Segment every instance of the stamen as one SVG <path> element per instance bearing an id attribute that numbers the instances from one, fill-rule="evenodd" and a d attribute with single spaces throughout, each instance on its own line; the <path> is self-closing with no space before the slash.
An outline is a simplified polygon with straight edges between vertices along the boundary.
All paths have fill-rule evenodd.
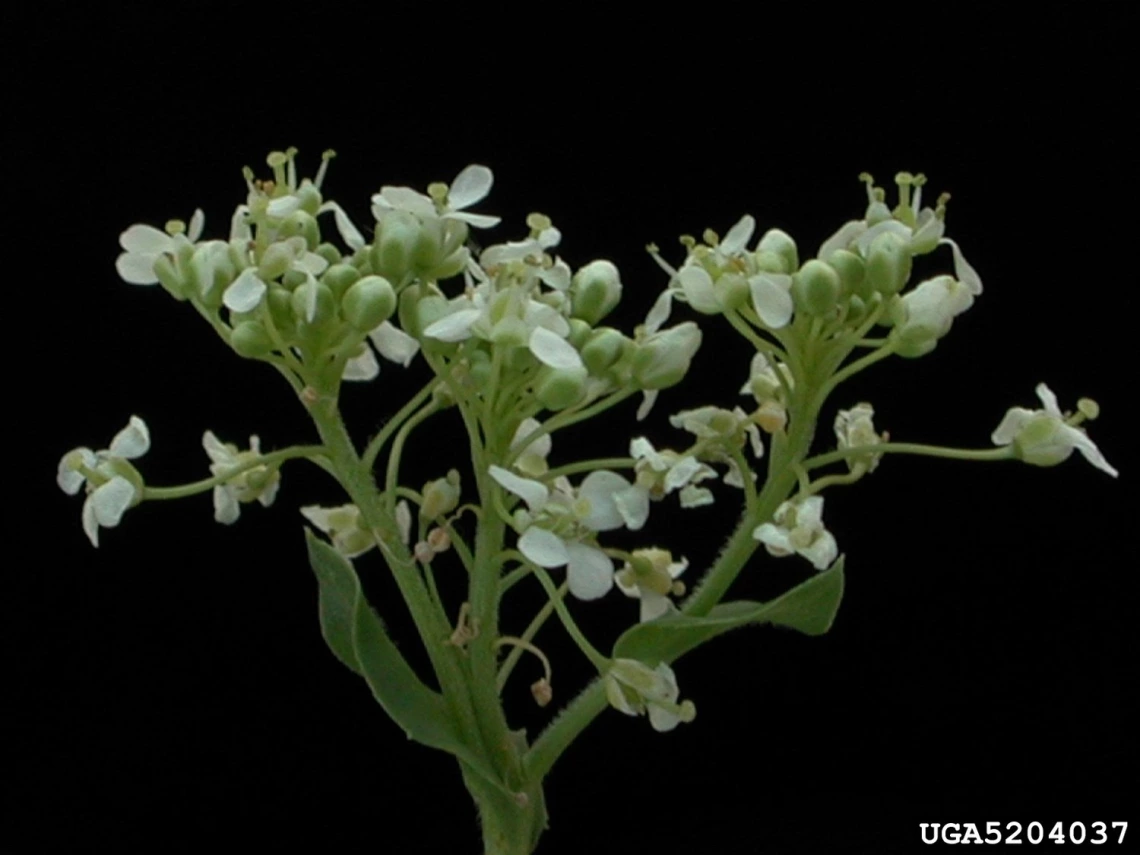
<path id="1" fill-rule="evenodd" d="M 329 161 L 336 156 L 336 152 L 331 149 L 327 149 L 322 154 L 322 161 L 314 180 L 314 184 L 318 190 L 320 190 L 324 180 L 327 170 Z"/>

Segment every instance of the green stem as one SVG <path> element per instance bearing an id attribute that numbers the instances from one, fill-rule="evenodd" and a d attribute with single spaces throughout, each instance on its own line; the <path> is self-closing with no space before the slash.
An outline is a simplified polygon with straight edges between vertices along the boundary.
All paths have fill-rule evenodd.
<path id="1" fill-rule="evenodd" d="M 368 444 L 362 457 L 365 466 L 370 469 L 374 466 L 375 460 L 383 446 L 391 436 L 403 423 L 433 392 L 440 382 L 438 378 L 433 378 L 391 418 Z"/>
<path id="2" fill-rule="evenodd" d="M 185 485 L 169 487 L 145 487 L 142 496 L 143 501 L 180 499 L 201 493 L 226 483 L 235 477 L 254 468 L 266 466 L 276 466 L 288 460 L 300 458 L 311 459 L 324 454 L 326 450 L 324 446 L 310 445 L 308 446 L 295 446 L 259 456 L 227 470 L 225 473 Z"/>
<path id="3" fill-rule="evenodd" d="M 896 346 L 895 342 L 889 340 L 887 344 L 852 362 L 834 374 L 819 390 L 819 395 L 821 400 L 829 396 L 834 389 L 843 382 L 858 373 L 893 354 Z"/>
<path id="4" fill-rule="evenodd" d="M 567 476 L 583 472 L 589 472 L 600 469 L 631 469 L 636 466 L 637 460 L 631 457 L 614 457 L 612 458 L 602 458 L 571 463 L 550 470 L 542 477 L 548 480 L 563 476 Z"/>
<path id="5" fill-rule="evenodd" d="M 414 415 L 407 419 L 397 432 L 389 454 L 385 484 L 385 490 L 389 513 L 394 509 L 400 462 L 405 443 L 412 430 L 432 415 L 439 411 L 440 407 L 434 400 L 427 404 Z"/>
<path id="6" fill-rule="evenodd" d="M 546 591 L 565 629 L 583 653 L 600 672 L 607 670 L 610 664 L 609 658 L 601 654 L 585 637 L 570 614 L 558 589 L 545 569 L 535 565 L 534 574 Z"/>
<path id="7" fill-rule="evenodd" d="M 623 388 L 579 410 L 571 408 L 547 420 L 517 443 L 501 465 L 505 468 L 509 468 L 521 453 L 527 449 L 534 441 L 547 434 L 552 434 L 558 430 L 590 418 L 614 406 L 637 392 L 637 390 Z"/>
<path id="8" fill-rule="evenodd" d="M 892 442 L 852 447 L 823 454 L 805 460 L 803 465 L 809 469 L 819 468 L 852 457 L 883 453 L 897 453 L 975 461 L 991 461 L 1011 459 L 1015 456 L 1011 447 L 1005 446 L 989 449 L 961 449 L 913 443 L 896 443 Z"/>
<path id="9" fill-rule="evenodd" d="M 528 625 L 520 637 L 522 641 L 530 643 L 534 637 L 554 611 L 555 607 L 555 599 L 548 599 Z M 496 682 L 497 690 L 501 693 L 506 684 L 511 672 L 523 654 L 524 648 L 516 646 L 512 648 L 503 664 L 499 670 Z M 558 601 L 562 600 L 568 590 L 568 583 L 564 582 L 558 589 Z"/>

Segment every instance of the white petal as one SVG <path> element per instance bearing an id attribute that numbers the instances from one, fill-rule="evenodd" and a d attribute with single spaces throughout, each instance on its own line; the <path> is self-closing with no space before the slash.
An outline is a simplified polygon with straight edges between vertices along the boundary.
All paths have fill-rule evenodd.
<path id="1" fill-rule="evenodd" d="M 250 212 L 247 205 L 238 205 L 235 210 L 231 218 L 230 239 L 245 242 L 252 240 L 252 231 L 247 217 Z"/>
<path id="2" fill-rule="evenodd" d="M 650 590 L 641 591 L 640 613 L 639 618 L 642 623 L 650 621 L 667 613 L 671 608 L 671 603 L 666 596 Z"/>
<path id="3" fill-rule="evenodd" d="M 550 497 L 549 489 L 540 482 L 529 479 L 523 478 L 505 469 L 494 465 L 489 468 L 490 476 L 505 489 L 518 496 L 524 500 L 531 512 L 537 512 L 546 504 Z"/>
<path id="4" fill-rule="evenodd" d="M 531 334 L 529 341 L 529 349 L 539 361 L 555 369 L 566 370 L 573 370 L 582 368 L 583 364 L 577 350 L 567 341 L 553 332 L 542 327 L 536 327 Z"/>
<path id="5" fill-rule="evenodd" d="M 397 505 L 395 511 L 395 519 L 402 542 L 406 545 L 409 544 L 412 521 L 412 517 L 409 504 L 406 500 L 401 500 Z"/>
<path id="6" fill-rule="evenodd" d="M 366 243 L 362 235 L 339 204 L 329 201 L 320 206 L 322 211 L 331 210 L 334 214 L 335 224 L 342 239 L 347 246 L 355 251 L 364 247 Z"/>
<path id="7" fill-rule="evenodd" d="M 234 461 L 234 453 L 228 446 L 220 441 L 212 431 L 206 430 L 203 436 L 203 447 L 212 463 L 223 465 L 232 465 Z"/>
<path id="8" fill-rule="evenodd" d="M 694 309 L 700 312 L 710 314 L 720 313 L 722 308 L 716 296 L 712 279 L 709 273 L 702 267 L 696 264 L 684 266 L 679 272 L 677 278 L 685 299 Z"/>
<path id="9" fill-rule="evenodd" d="M 230 489 L 223 485 L 217 485 L 213 491 L 214 518 L 217 522 L 230 526 L 240 518 L 240 504 Z"/>
<path id="10" fill-rule="evenodd" d="M 815 495 L 803 500 L 796 506 L 796 519 L 797 527 L 817 528 L 822 526 L 822 517 L 824 500 L 822 496 Z"/>
<path id="11" fill-rule="evenodd" d="M 818 258 L 825 261 L 836 251 L 840 249 L 847 249 L 854 240 L 868 229 L 864 220 L 847 222 L 821 245 L 817 253 Z"/>
<path id="12" fill-rule="evenodd" d="M 644 325 L 645 333 L 650 334 L 656 333 L 668 319 L 671 313 L 671 307 L 674 291 L 666 290 L 658 297 L 646 318 Z"/>
<path id="13" fill-rule="evenodd" d="M 257 498 L 258 502 L 264 507 L 271 507 L 280 488 L 280 478 L 276 477 L 265 487 L 261 491 Z"/>
<path id="14" fill-rule="evenodd" d="M 120 277 L 129 284 L 144 285 L 150 285 L 155 284 L 159 281 L 154 272 L 154 266 L 158 255 L 148 255 L 128 253 L 123 253 L 116 259 L 115 266 Z"/>
<path id="15" fill-rule="evenodd" d="M 643 392 L 643 400 L 636 413 L 636 421 L 642 421 L 647 417 L 652 409 L 660 391 L 655 389 L 649 390 Z"/>
<path id="16" fill-rule="evenodd" d="M 364 350 L 358 355 L 347 360 L 342 375 L 342 379 L 348 381 L 370 381 L 380 374 L 380 366 L 373 352 L 368 346 L 364 344 Z"/>
<path id="17" fill-rule="evenodd" d="M 492 228 L 500 222 L 501 218 L 496 216 L 461 211 L 457 212 L 450 212 L 444 215 L 441 219 L 448 219 L 461 221 L 466 223 L 475 228 Z"/>
<path id="18" fill-rule="evenodd" d="M 980 295 L 983 289 L 980 277 L 972 266 L 966 260 L 956 242 L 948 238 L 942 238 L 939 243 L 950 245 L 952 249 L 955 273 L 955 277 L 966 286 L 973 295 Z"/>
<path id="19" fill-rule="evenodd" d="M 129 253 L 154 256 L 173 250 L 173 240 L 168 234 L 152 226 L 143 224 L 136 224 L 131 226 L 120 235 L 120 246 Z"/>
<path id="20" fill-rule="evenodd" d="M 872 242 L 880 235 L 886 233 L 892 233 L 898 235 L 908 245 L 911 239 L 911 229 L 903 223 L 893 219 L 889 219 L 872 226 L 858 236 L 854 243 L 860 254 L 866 255 Z"/>
<path id="21" fill-rule="evenodd" d="M 632 531 L 640 530 L 648 519 L 649 511 L 649 493 L 645 488 L 634 485 L 614 494 L 614 502 L 627 528 Z"/>
<path id="22" fill-rule="evenodd" d="M 1114 477 L 1119 477 L 1118 471 L 1108 463 L 1097 447 L 1083 430 L 1069 426 L 1065 426 L 1065 432 L 1074 447 L 1095 467 Z"/>
<path id="23" fill-rule="evenodd" d="M 789 532 L 770 523 L 765 523 L 753 529 L 752 537 L 769 547 L 778 550 L 780 554 L 791 554 L 794 550 L 788 536 Z"/>
<path id="24" fill-rule="evenodd" d="M 1025 408 L 1016 407 L 1008 410 L 1001 422 L 991 435 L 991 439 L 995 445 L 1009 445 L 1029 420 L 1037 414 Z"/>
<path id="25" fill-rule="evenodd" d="M 718 247 L 721 253 L 728 256 L 736 255 L 742 252 L 754 233 L 755 227 L 755 219 L 750 215 L 745 215 L 731 228 Z"/>
<path id="26" fill-rule="evenodd" d="M 493 184 L 493 173 L 489 168 L 476 164 L 471 164 L 461 171 L 451 183 L 448 193 L 448 206 L 456 210 L 465 208 L 485 198 L 489 193 Z"/>
<path id="27" fill-rule="evenodd" d="M 626 523 L 616 504 L 615 497 L 619 493 L 630 488 L 630 483 L 620 475 L 607 470 L 599 470 L 588 474 L 579 487 L 578 496 L 588 504 L 587 512 L 580 522 L 592 531 L 608 531 L 623 527 Z"/>
<path id="28" fill-rule="evenodd" d="M 682 720 L 673 709 L 667 709 L 651 703 L 647 705 L 648 718 L 653 729 L 658 732 L 668 732 L 674 729 Z"/>
<path id="29" fill-rule="evenodd" d="M 679 494 L 679 502 L 682 508 L 700 507 L 714 503 L 715 499 L 711 491 L 707 488 L 698 487 L 690 484 L 682 489 Z"/>
<path id="30" fill-rule="evenodd" d="M 572 273 L 568 264 L 559 257 L 552 267 L 543 269 L 538 276 L 548 286 L 560 292 L 566 292 L 570 287 L 572 280 Z"/>
<path id="31" fill-rule="evenodd" d="M 511 261 L 522 260 L 528 257 L 541 255 L 543 247 L 537 240 L 526 240 L 517 242 L 509 242 L 505 244 L 499 244 L 488 247 L 480 256 L 480 263 L 485 268 L 491 268 Z"/>
<path id="32" fill-rule="evenodd" d="M 447 342 L 458 342 L 470 338 L 472 324 L 481 317 L 482 313 L 479 309 L 461 309 L 437 320 L 427 326 L 423 331 L 424 336 Z"/>
<path id="33" fill-rule="evenodd" d="M 266 212 L 269 216 L 277 218 L 287 217 L 299 209 L 301 205 L 301 200 L 296 195 L 288 195 L 272 199 L 268 203 L 266 207 Z"/>
<path id="34" fill-rule="evenodd" d="M 101 527 L 114 527 L 119 523 L 123 514 L 132 504 L 136 495 L 136 489 L 127 479 L 117 475 L 95 490 L 90 497 L 96 520 Z"/>
<path id="35" fill-rule="evenodd" d="M 761 321 L 772 329 L 780 329 L 788 324 L 793 314 L 793 302 L 790 293 L 791 277 L 777 274 L 759 274 L 749 279 L 754 308 Z"/>
<path id="36" fill-rule="evenodd" d="M 1047 413 L 1058 418 L 1063 418 L 1056 396 L 1048 386 L 1044 383 L 1039 383 L 1035 388 L 1035 392 L 1043 404 L 1046 412 Z"/>
<path id="37" fill-rule="evenodd" d="M 135 459 L 146 453 L 150 446 L 150 440 L 149 431 L 144 421 L 139 417 L 132 415 L 129 420 L 128 426 L 121 430 L 112 440 L 109 451 L 113 456 L 126 459 Z"/>
<path id="38" fill-rule="evenodd" d="M 408 212 L 423 218 L 434 218 L 436 214 L 435 206 L 430 198 L 407 187 L 397 186 L 383 186 L 379 195 L 383 202 L 392 208 Z M 372 202 L 378 202 L 374 196 Z"/>
<path id="39" fill-rule="evenodd" d="M 250 267 L 243 270 L 224 293 L 223 302 L 228 309 L 235 312 L 248 312 L 256 309 L 267 290 L 266 284 L 257 276 L 255 268 Z"/>
<path id="40" fill-rule="evenodd" d="M 614 566 L 612 560 L 598 549 L 578 543 L 570 543 L 565 546 L 568 557 L 567 579 L 570 593 L 579 599 L 586 600 L 598 599 L 610 591 L 614 583 Z"/>
<path id="41" fill-rule="evenodd" d="M 545 459 L 550 453 L 552 449 L 552 437 L 548 432 L 533 440 L 521 453 L 532 455 Z M 541 424 L 536 418 L 526 418 L 518 427 L 511 441 L 510 449 L 513 451 L 518 449 L 519 444 L 531 434 L 540 428 Z"/>
<path id="42" fill-rule="evenodd" d="M 385 320 L 381 325 L 368 334 L 370 340 L 382 357 L 406 367 L 410 364 L 419 349 L 419 343 L 414 338 Z"/>
<path id="43" fill-rule="evenodd" d="M 518 547 L 520 552 L 531 561 L 542 567 L 551 568 L 565 565 L 569 560 L 566 544 L 554 533 L 536 526 L 530 526 L 518 539 Z"/>
<path id="44" fill-rule="evenodd" d="M 324 533 L 330 533 L 332 529 L 330 519 L 335 512 L 342 510 L 339 508 L 324 508 L 316 505 L 300 507 L 300 512 L 306 519 Z"/>
<path id="45" fill-rule="evenodd" d="M 664 482 L 665 491 L 669 492 L 685 485 L 699 472 L 703 469 L 704 465 L 693 456 L 689 455 L 683 458 L 671 467 L 666 476 Z"/>
<path id="46" fill-rule="evenodd" d="M 187 232 L 187 238 L 190 243 L 194 243 L 200 238 L 204 228 L 204 212 L 198 207 L 194 212 L 190 220 Z"/>
<path id="47" fill-rule="evenodd" d="M 823 530 L 808 548 L 800 549 L 799 553 L 810 561 L 816 569 L 821 571 L 827 569 L 837 557 L 838 551 L 835 539 L 829 532 Z"/>
<path id="48" fill-rule="evenodd" d="M 89 468 L 93 468 L 98 461 L 90 448 L 81 447 L 71 450 L 61 458 L 57 472 L 57 484 L 67 495 L 76 495 L 86 480 L 84 475 L 71 466 L 71 461 L 74 456 L 78 455 L 83 464 Z"/>
<path id="49" fill-rule="evenodd" d="M 81 516 L 82 526 L 90 541 L 94 547 L 98 547 L 98 528 L 92 495 L 88 495 L 83 506 Z"/>

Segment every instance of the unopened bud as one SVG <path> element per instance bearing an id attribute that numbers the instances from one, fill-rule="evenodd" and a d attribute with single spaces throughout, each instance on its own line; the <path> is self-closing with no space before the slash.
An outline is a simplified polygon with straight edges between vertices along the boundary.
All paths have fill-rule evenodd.
<path id="1" fill-rule="evenodd" d="M 603 327 L 594 331 L 582 346 L 580 352 L 583 361 L 591 375 L 598 376 L 602 374 L 619 360 L 625 351 L 626 337 L 618 330 L 608 327 Z"/>
<path id="2" fill-rule="evenodd" d="M 790 235 L 779 229 L 773 228 L 764 234 L 757 246 L 757 253 L 772 253 L 781 260 L 782 270 L 769 272 L 792 273 L 799 268 L 798 250 L 794 240 Z"/>
<path id="3" fill-rule="evenodd" d="M 816 317 L 826 315 L 834 310 L 840 291 L 840 277 L 833 267 L 821 261 L 813 259 L 806 262 L 793 278 L 792 292 L 797 310 Z"/>
<path id="4" fill-rule="evenodd" d="M 588 373 L 585 367 L 564 369 L 554 369 L 544 365 L 535 382 L 535 396 L 546 409 L 553 411 L 560 411 L 579 402 L 585 394 Z"/>
<path id="5" fill-rule="evenodd" d="M 596 260 L 581 268 L 573 277 L 571 286 L 573 317 L 583 319 L 592 326 L 596 324 L 613 310 L 620 301 L 622 290 L 619 271 L 613 263 L 607 260 Z"/>
<path id="6" fill-rule="evenodd" d="M 865 275 L 868 288 L 889 297 L 902 289 L 910 275 L 911 267 L 911 257 L 904 238 L 894 232 L 886 232 L 873 239 L 868 251 Z"/>
<path id="7" fill-rule="evenodd" d="M 266 356 L 273 350 L 274 345 L 263 325 L 258 321 L 243 321 L 234 328 L 230 338 L 230 343 L 233 349 L 241 356 L 254 359 Z"/>
<path id="8" fill-rule="evenodd" d="M 332 265 L 326 269 L 319 280 L 330 288 L 335 297 L 341 298 L 349 288 L 361 278 L 359 270 L 351 264 L 339 263 Z"/>
<path id="9" fill-rule="evenodd" d="M 538 706 L 543 707 L 547 706 L 551 701 L 553 697 L 552 687 L 546 678 L 542 678 L 532 684 L 530 688 L 535 701 Z"/>
<path id="10" fill-rule="evenodd" d="M 341 308 L 344 318 L 356 329 L 361 332 L 369 332 L 391 317 L 395 311 L 397 301 L 395 292 L 388 280 L 375 274 L 361 279 L 348 288 L 341 302 Z"/>

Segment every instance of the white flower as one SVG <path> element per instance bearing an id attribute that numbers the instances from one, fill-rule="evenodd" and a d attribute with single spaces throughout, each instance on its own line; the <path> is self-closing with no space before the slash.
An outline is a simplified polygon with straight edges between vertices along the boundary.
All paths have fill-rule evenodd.
<path id="1" fill-rule="evenodd" d="M 294 236 L 269 245 L 263 254 L 260 264 L 244 268 L 223 293 L 223 304 L 232 312 L 251 312 L 260 304 L 267 290 L 266 279 L 273 280 L 290 270 L 317 277 L 328 267 L 328 261 L 321 256 L 308 250 L 305 239 L 300 236 Z"/>
<path id="2" fill-rule="evenodd" d="M 824 527 L 822 521 L 823 497 L 812 496 L 797 502 L 785 501 L 777 508 L 773 522 L 760 525 L 753 530 L 753 537 L 764 543 L 769 553 L 778 557 L 797 553 L 806 558 L 819 570 L 824 570 L 836 559 L 838 551 L 835 539 Z"/>
<path id="3" fill-rule="evenodd" d="M 689 566 L 686 558 L 676 562 L 668 550 L 653 548 L 636 550 L 631 554 L 633 562 L 626 562 L 615 577 L 619 589 L 628 596 L 640 598 L 640 622 L 646 622 L 669 612 L 673 607 L 668 595 L 672 593 L 679 595 L 684 591 L 684 585 L 675 581 Z"/>
<path id="4" fill-rule="evenodd" d="M 373 214 L 378 221 L 388 212 L 394 210 L 411 213 L 422 221 L 435 218 L 457 220 L 478 228 L 490 228 L 499 223 L 500 217 L 471 213 L 463 210 L 487 197 L 493 183 L 493 172 L 485 166 L 472 164 L 460 172 L 442 195 L 444 199 L 437 205 L 433 198 L 406 187 L 394 186 L 384 186 L 379 193 L 372 196 Z"/>
<path id="5" fill-rule="evenodd" d="M 580 599 L 589 600 L 604 596 L 613 585 L 614 568 L 611 559 L 592 543 L 595 533 L 626 527 L 638 531 L 648 518 L 648 493 L 615 473 L 605 470 L 591 472 L 575 490 L 565 478 L 555 479 L 553 491 L 540 481 L 524 478 L 498 466 L 491 466 L 489 473 L 502 487 L 523 499 L 529 511 L 517 514 L 522 531 L 518 540 L 519 551 L 528 559 L 545 568 L 566 566 L 570 592 Z"/>
<path id="6" fill-rule="evenodd" d="M 158 283 L 159 279 L 154 272 L 155 263 L 161 255 L 174 255 L 180 247 L 195 243 L 201 235 L 204 224 L 204 215 L 201 209 L 197 209 L 192 216 L 187 234 L 168 234 L 150 225 L 136 224 L 131 226 L 121 234 L 119 242 L 124 251 L 116 260 L 116 270 L 124 281 L 132 284 L 149 285 Z"/>
<path id="7" fill-rule="evenodd" d="M 647 490 L 651 499 L 659 500 L 675 490 L 680 490 L 680 505 L 686 508 L 696 507 L 713 503 L 714 499 L 712 492 L 706 488 L 695 486 L 701 481 L 717 477 L 715 470 L 692 455 L 683 456 L 672 450 L 657 451 L 646 437 L 638 437 L 630 441 L 630 454 L 636 461 L 637 484 Z"/>
<path id="8" fill-rule="evenodd" d="M 635 716 L 648 713 L 652 727 L 659 732 L 671 731 L 681 722 L 690 722 L 695 718 L 696 710 L 692 701 L 686 700 L 678 705 L 679 689 L 674 672 L 666 663 L 660 663 L 654 670 L 636 660 L 619 658 L 614 660 L 604 679 L 607 698 L 613 707 L 628 715 Z"/>
<path id="9" fill-rule="evenodd" d="M 61 458 L 57 473 L 57 484 L 67 495 L 75 495 L 86 485 L 87 495 L 82 511 L 82 526 L 93 546 L 98 547 L 98 527 L 116 527 L 126 510 L 136 504 L 140 498 L 141 479 L 132 465 L 126 462 L 141 457 L 150 447 L 149 431 L 143 419 L 132 415 L 127 426 L 115 435 L 109 448 L 95 452 L 85 447 L 73 449 Z"/>
<path id="10" fill-rule="evenodd" d="M 333 508 L 325 508 L 318 506 L 307 506 L 300 509 L 303 516 L 324 533 L 329 535 L 335 549 L 348 559 L 365 553 L 375 546 L 375 539 L 362 523 L 359 510 L 353 503 Z"/>
<path id="11" fill-rule="evenodd" d="M 258 501 L 266 508 L 273 503 L 279 487 L 280 479 L 279 471 L 265 466 L 255 466 L 214 487 L 213 500 L 216 521 L 228 525 L 236 522 L 240 515 L 240 503 Z M 238 467 L 248 464 L 261 456 L 259 438 L 255 435 L 250 437 L 250 450 L 240 452 L 235 445 L 222 442 L 208 429 L 203 436 L 203 447 L 211 461 L 210 470 L 215 477 L 223 476 Z"/>
<path id="12" fill-rule="evenodd" d="M 894 312 L 895 332 L 904 344 L 904 355 L 919 355 L 932 349 L 937 341 L 948 333 L 955 317 L 970 308 L 974 301 L 974 292 L 965 284 L 948 275 L 942 275 L 924 281 L 902 296 Z"/>
<path id="13" fill-rule="evenodd" d="M 878 433 L 875 429 L 873 422 L 874 411 L 869 403 L 859 403 L 850 410 L 841 410 L 837 413 L 834 423 L 834 429 L 837 439 L 837 447 L 841 450 L 882 443 L 886 441 L 887 437 Z M 859 458 L 848 458 L 848 467 L 853 470 L 858 465 L 865 466 L 868 473 L 875 470 L 882 456 L 882 452 L 875 454 L 869 454 Z"/>
<path id="14" fill-rule="evenodd" d="M 1057 403 L 1056 395 L 1042 382 L 1035 389 L 1045 409 L 1033 411 L 1018 407 L 1011 408 L 991 436 L 996 445 L 1011 445 L 1019 458 L 1028 463 L 1044 466 L 1055 465 L 1067 459 L 1075 448 L 1095 467 L 1114 477 L 1118 477 L 1118 471 L 1110 465 L 1083 429 L 1068 424 Z"/>

